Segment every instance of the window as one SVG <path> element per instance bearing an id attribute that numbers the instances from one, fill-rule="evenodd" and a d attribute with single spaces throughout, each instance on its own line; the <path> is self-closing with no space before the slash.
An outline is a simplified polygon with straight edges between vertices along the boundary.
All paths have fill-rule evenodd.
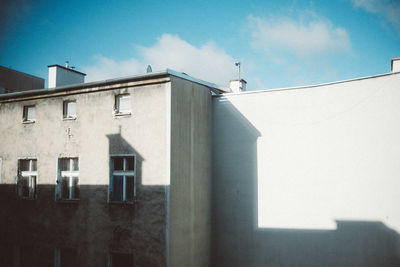
<path id="1" fill-rule="evenodd" d="M 34 248 L 35 247 L 27 245 L 29 246 L 24 245 L 26 246 L 21 246 L 19 249 L 19 267 L 30 267 L 34 265 L 31 263 L 35 263 L 36 261 L 36 255 L 34 252 Z"/>
<path id="2" fill-rule="evenodd" d="M 37 159 L 20 159 L 18 162 L 17 188 L 18 196 L 25 199 L 32 199 L 36 198 L 36 194 L 37 172 Z"/>
<path id="3" fill-rule="evenodd" d="M 33 105 L 29 106 L 24 106 L 23 113 L 23 122 L 35 122 L 35 106 Z"/>
<path id="4" fill-rule="evenodd" d="M 67 248 L 56 248 L 55 251 L 55 267 L 73 267 L 75 266 L 76 256 L 76 251 L 75 249 Z"/>
<path id="5" fill-rule="evenodd" d="M 136 175 L 136 163 L 135 156 L 131 155 L 124 155 L 120 156 L 111 156 L 111 173 L 109 189 L 109 200 L 112 202 L 133 202 L 135 197 L 136 191 L 135 187 L 136 181 L 135 179 Z"/>
<path id="6" fill-rule="evenodd" d="M 57 200 L 79 200 L 79 164 L 78 158 L 60 158 L 58 161 L 58 172 L 56 192 L 56 196 Z"/>
<path id="7" fill-rule="evenodd" d="M 109 267 L 132 267 L 133 265 L 133 256 L 132 254 L 122 253 L 110 253 L 109 262 Z"/>
<path id="8" fill-rule="evenodd" d="M 115 99 L 115 110 L 116 114 L 122 115 L 125 114 L 130 114 L 131 110 L 130 94 L 124 94 L 122 95 L 117 95 Z"/>
<path id="9" fill-rule="evenodd" d="M 64 101 L 63 104 L 63 118 L 66 119 L 75 119 L 76 117 L 76 101 Z"/>

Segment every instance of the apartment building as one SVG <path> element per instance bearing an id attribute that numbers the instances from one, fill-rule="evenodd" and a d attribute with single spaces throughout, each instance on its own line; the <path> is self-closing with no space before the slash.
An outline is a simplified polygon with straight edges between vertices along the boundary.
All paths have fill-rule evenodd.
<path id="1" fill-rule="evenodd" d="M 1 254 L 2 266 L 209 266 L 211 179 L 211 94 L 218 91 L 212 84 L 193 79 L 186 75 L 169 71 L 101 82 L 59 86 L 55 80 L 65 81 L 65 77 L 59 78 L 69 69 L 58 65 L 50 65 L 49 84 L 54 84 L 54 88 L 7 94 L 0 97 L 0 126 L 1 206 L 0 210 Z M 80 74 L 71 70 L 73 76 Z"/>

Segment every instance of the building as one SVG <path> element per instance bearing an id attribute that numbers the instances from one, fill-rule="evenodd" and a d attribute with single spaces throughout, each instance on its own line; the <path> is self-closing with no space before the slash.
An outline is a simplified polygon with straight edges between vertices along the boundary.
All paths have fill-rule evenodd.
<path id="1" fill-rule="evenodd" d="M 1 96 L 0 113 L 1 203 L 0 214 L 1 254 L 2 266 L 17 262 L 18 266 L 55 266 L 91 266 L 209 266 L 211 188 L 211 95 L 216 89 L 205 83 L 192 79 L 188 76 L 170 71 L 126 78 L 8 94 Z"/>
<path id="2" fill-rule="evenodd" d="M 249 92 L 239 92 L 246 87 L 244 80 L 232 81 L 235 93 L 226 93 L 219 87 L 170 70 L 162 72 L 99 82 L 59 86 L 56 80 L 54 88 L 0 95 L 0 205 L 1 263 L 5 266 L 288 266 L 400 266 L 400 215 L 399 211 L 400 137 L 400 84 L 399 59 L 392 59 L 392 73 L 316 86 Z"/>
<path id="3" fill-rule="evenodd" d="M 8 68 L 0 66 L 0 94 L 8 93 L 38 89 L 44 88 L 44 79 Z"/>

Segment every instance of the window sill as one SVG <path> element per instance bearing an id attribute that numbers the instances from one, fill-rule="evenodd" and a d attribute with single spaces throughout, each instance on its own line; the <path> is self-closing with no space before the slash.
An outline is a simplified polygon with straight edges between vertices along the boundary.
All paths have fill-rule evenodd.
<path id="1" fill-rule="evenodd" d="M 27 197 L 18 197 L 18 200 L 25 201 L 34 201 L 38 198 L 35 197 L 33 198 Z"/>
<path id="2" fill-rule="evenodd" d="M 135 204 L 136 202 L 136 200 L 131 200 L 133 201 L 108 201 L 108 204 L 113 205 L 126 205 L 130 206 Z"/>
<path id="3" fill-rule="evenodd" d="M 78 204 L 80 200 L 78 199 L 57 199 L 56 202 L 62 204 Z"/>
<path id="4" fill-rule="evenodd" d="M 131 115 L 131 112 L 122 112 L 116 113 L 118 112 L 114 113 L 115 118 L 116 117 L 129 116 Z"/>
<path id="5" fill-rule="evenodd" d="M 35 120 L 25 120 L 27 121 L 22 121 L 23 124 L 32 124 L 36 122 Z"/>
<path id="6" fill-rule="evenodd" d="M 63 121 L 73 121 L 77 119 L 77 117 L 63 117 Z"/>

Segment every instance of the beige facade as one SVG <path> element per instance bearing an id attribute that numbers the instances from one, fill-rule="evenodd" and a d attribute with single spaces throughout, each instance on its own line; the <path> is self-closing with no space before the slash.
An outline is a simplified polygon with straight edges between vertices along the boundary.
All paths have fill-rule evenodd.
<path id="1" fill-rule="evenodd" d="M 3 252 L 9 253 L 3 260 L 21 262 L 27 257 L 38 266 L 52 266 L 63 260 L 62 255 L 72 255 L 77 266 L 106 266 L 112 261 L 116 267 L 119 258 L 136 266 L 179 266 L 175 263 L 197 262 L 208 265 L 209 253 L 210 209 L 206 202 L 197 199 L 187 202 L 188 192 L 183 180 L 188 179 L 196 184 L 196 190 L 203 198 L 210 199 L 211 148 L 210 135 L 203 134 L 211 131 L 211 92 L 209 87 L 166 73 L 109 82 L 36 91 L 29 94 L 14 94 L 1 98 L 0 115 L 1 134 L 0 138 L 1 178 L 1 230 Z M 128 199 L 129 192 L 128 176 L 124 176 L 121 188 L 126 194 L 116 201 L 112 196 L 120 188 L 114 175 L 117 163 L 114 158 L 134 157 L 136 166 L 130 175 L 135 179 L 135 199 Z M 69 189 L 66 199 L 57 199 L 61 176 L 68 176 L 69 170 L 60 169 L 62 159 L 78 160 L 78 169 L 70 175 L 79 178 L 79 197 L 68 199 L 76 190 Z M 33 174 L 36 181 L 35 196 L 22 198 L 19 192 L 19 181 L 21 160 L 27 162 L 33 160 L 37 167 Z M 193 146 L 186 151 L 171 150 L 171 144 L 188 142 Z M 74 102 L 74 116 L 66 118 L 63 113 L 68 102 Z M 34 107 L 34 119 L 24 121 L 24 107 Z M 128 96 L 124 111 L 118 114 L 118 99 L 121 95 Z M 183 200 L 188 205 L 186 210 L 175 211 Z M 178 241 L 181 246 L 179 250 L 171 249 Z M 195 221 L 198 216 L 204 218 L 201 222 Z M 181 239 L 183 231 L 187 239 Z M 187 107 L 186 100 L 192 103 Z M 202 135 L 198 141 L 196 135 Z M 190 98 L 193 93 L 197 98 Z"/>

